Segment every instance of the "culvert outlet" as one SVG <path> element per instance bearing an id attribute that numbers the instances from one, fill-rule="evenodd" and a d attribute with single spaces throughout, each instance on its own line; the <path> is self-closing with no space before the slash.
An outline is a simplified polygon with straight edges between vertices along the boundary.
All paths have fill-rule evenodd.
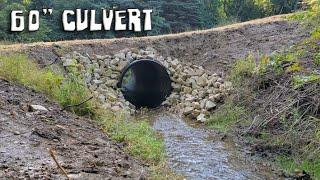
<path id="1" fill-rule="evenodd" d="M 172 91 L 171 80 L 169 75 L 165 67 L 159 63 L 153 60 L 146 59 L 142 60 L 137 60 L 132 62 L 122 70 L 118 86 L 121 90 L 123 94 L 125 99 L 138 108 L 144 107 L 151 108 L 155 108 L 161 105 L 171 93 Z"/>

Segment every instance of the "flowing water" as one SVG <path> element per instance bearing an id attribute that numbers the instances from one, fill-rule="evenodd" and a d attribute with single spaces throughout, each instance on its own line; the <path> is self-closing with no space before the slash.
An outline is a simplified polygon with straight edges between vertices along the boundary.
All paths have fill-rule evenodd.
<path id="1" fill-rule="evenodd" d="M 169 166 L 178 173 L 183 175 L 188 179 L 224 179 L 241 180 L 252 179 L 256 180 L 261 179 L 273 179 L 269 170 L 261 170 L 256 164 L 245 159 L 243 153 L 236 150 L 233 146 L 213 137 L 213 133 L 202 128 L 193 127 L 177 116 L 167 114 L 158 114 L 153 116 L 154 121 L 153 128 L 162 134 L 165 142 L 166 149 Z"/>

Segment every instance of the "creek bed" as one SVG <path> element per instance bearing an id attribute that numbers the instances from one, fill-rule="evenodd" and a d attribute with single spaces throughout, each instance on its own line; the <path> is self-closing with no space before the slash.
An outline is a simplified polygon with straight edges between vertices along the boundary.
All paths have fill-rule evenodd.
<path id="1" fill-rule="evenodd" d="M 256 180 L 261 179 L 274 179 L 275 176 L 270 169 L 254 163 L 251 158 L 243 158 L 246 156 L 233 145 L 222 141 L 217 138 L 213 138 L 214 133 L 199 127 L 192 126 L 182 119 L 177 116 L 169 114 L 157 113 L 152 116 L 153 120 L 153 128 L 158 132 L 162 134 L 164 139 L 169 166 L 176 172 L 183 175 L 188 179 L 237 179 L 241 180 L 248 179 L 252 179 Z"/>

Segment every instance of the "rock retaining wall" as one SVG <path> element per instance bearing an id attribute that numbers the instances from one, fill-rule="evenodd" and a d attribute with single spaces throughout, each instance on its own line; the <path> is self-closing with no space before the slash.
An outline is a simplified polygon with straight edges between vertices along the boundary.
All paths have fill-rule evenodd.
<path id="1" fill-rule="evenodd" d="M 124 49 L 117 53 L 105 55 L 94 55 L 82 54 L 79 52 L 74 52 L 61 57 L 64 67 L 73 66 L 80 66 L 81 72 L 88 87 L 97 100 L 102 104 L 102 108 L 110 109 L 114 111 L 124 110 L 134 114 L 135 107 L 125 100 L 121 92 L 117 87 L 117 85 L 122 69 L 134 60 L 145 59 L 153 59 L 159 62 L 166 67 L 172 81 L 173 92 L 163 104 L 169 107 L 170 110 L 177 111 L 190 118 L 202 122 L 206 121 L 210 113 L 216 109 L 219 105 L 223 103 L 226 96 L 230 93 L 231 87 L 231 83 L 227 82 L 218 74 L 210 73 L 200 66 L 194 65 L 190 63 L 183 63 L 176 58 L 170 57 L 164 57 L 157 53 L 156 49 L 150 48 L 144 49 Z"/>

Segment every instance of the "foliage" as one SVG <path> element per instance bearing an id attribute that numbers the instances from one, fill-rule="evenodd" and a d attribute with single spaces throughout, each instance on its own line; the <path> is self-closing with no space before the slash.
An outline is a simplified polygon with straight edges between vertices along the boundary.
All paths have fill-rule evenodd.
<path id="1" fill-rule="evenodd" d="M 44 92 L 51 95 L 55 92 L 61 83 L 63 79 L 63 77 L 59 75 L 53 73 L 47 70 L 40 70 L 35 62 L 29 60 L 25 55 L 17 54 L 16 55 L 4 56 L 0 56 L 0 76 L 4 78 L 9 81 L 16 82 L 23 85 L 38 91 Z"/>
<path id="2" fill-rule="evenodd" d="M 315 178 L 316 179 L 320 179 L 320 161 L 316 159 L 314 160 L 308 160 L 296 161 L 293 159 L 289 157 L 284 156 L 280 156 L 278 157 L 277 158 L 277 164 L 284 170 L 288 173 L 293 173 L 297 171 L 301 171 L 312 172 L 311 176 Z"/>
<path id="3" fill-rule="evenodd" d="M 314 63 L 318 66 L 320 66 L 320 53 L 316 53 L 318 54 L 315 54 L 313 59 Z"/>
<path id="4" fill-rule="evenodd" d="M 293 76 L 293 85 L 295 89 L 297 89 L 304 86 L 305 85 L 309 83 L 313 83 L 318 81 L 319 83 L 320 79 L 320 75 L 314 74 L 310 74 L 312 75 L 297 75 Z"/>
<path id="5" fill-rule="evenodd" d="M 146 121 L 133 122 L 128 120 L 124 114 L 118 115 L 108 112 L 103 112 L 101 109 L 97 118 L 99 123 L 101 123 L 106 131 L 112 139 L 116 140 L 116 141 L 125 143 L 127 151 L 132 155 L 138 157 L 143 160 L 147 162 L 155 165 L 159 162 L 164 159 L 164 147 L 160 137 L 157 136 Z"/>
<path id="6" fill-rule="evenodd" d="M 311 30 L 310 36 L 299 43 L 283 52 L 266 55 L 256 58 L 252 55 L 248 55 L 245 59 L 241 59 L 235 63 L 229 74 L 229 80 L 233 82 L 234 88 L 234 93 L 230 98 L 232 101 L 219 109 L 212 115 L 212 119 L 208 123 L 209 126 L 226 131 L 236 128 L 235 132 L 241 132 L 242 136 L 251 144 L 259 148 L 259 152 L 277 154 L 280 156 L 274 159 L 284 169 L 289 173 L 294 173 L 295 169 L 308 173 L 313 179 L 320 179 L 320 163 L 318 160 L 320 156 L 320 128 L 319 89 L 320 85 L 319 64 L 319 50 L 320 32 L 319 9 L 314 7 L 310 10 L 304 13 L 299 12 L 289 17 L 295 20 L 302 20 Z M 250 109 L 251 111 L 241 111 L 241 110 Z M 242 107 L 238 110 L 233 110 Z"/>
<path id="7" fill-rule="evenodd" d="M 143 1 L 123 0 L 114 0 L 110 1 L 96 0 L 88 0 L 68 1 L 54 0 L 50 1 L 44 0 L 18 0 L 12 1 L 4 0 L 0 0 L 0 41 L 30 42 L 33 41 L 51 41 L 77 39 L 110 38 L 117 37 L 126 37 L 164 34 L 201 29 L 210 28 L 231 22 L 242 21 L 295 11 L 299 8 L 297 4 L 298 0 L 273 0 L 269 1 L 263 0 L 176 0 L 170 1 L 162 0 L 158 1 L 148 0 Z M 75 33 L 67 33 L 62 30 L 61 15 L 62 11 L 66 9 L 77 9 L 75 8 L 90 9 L 100 9 L 104 8 L 111 9 L 125 9 L 130 8 L 147 9 L 153 9 L 152 19 L 153 29 L 152 31 L 138 33 L 109 31 L 105 32 L 90 32 L 87 30 Z M 41 26 L 39 31 L 30 33 L 25 31 L 13 33 L 9 32 L 10 22 L 10 11 L 19 9 L 27 12 L 28 10 L 35 9 L 41 10 L 44 7 L 50 7 L 54 9 L 52 16 L 41 16 Z M 98 13 L 97 18 L 102 16 Z"/>
<path id="8" fill-rule="evenodd" d="M 43 92 L 59 102 L 64 108 L 70 105 L 75 105 L 80 103 L 84 101 L 89 96 L 89 92 L 80 80 L 74 76 L 73 78 L 66 78 L 47 69 L 40 69 L 37 64 L 33 61 L 28 59 L 27 55 L 17 54 L 13 55 L 5 56 L 0 56 L 0 77 L 4 78 L 9 81 L 18 83 L 35 90 L 39 92 Z M 86 115 L 92 112 L 92 106 L 90 102 L 86 102 L 79 106 L 72 107 L 69 109 L 80 115 Z"/>
<path id="9" fill-rule="evenodd" d="M 1 0 L 0 3 L 0 40 L 5 41 L 16 41 L 21 42 L 21 41 L 25 42 L 36 41 L 44 41 L 49 40 L 46 34 L 50 32 L 50 28 L 48 28 L 47 23 L 46 21 L 41 20 L 40 30 L 35 32 L 11 32 L 9 31 L 10 25 L 10 14 L 12 10 L 21 10 L 26 11 L 31 3 L 17 1 L 13 1 Z M 27 14 L 25 12 L 25 18 Z"/>
<path id="10" fill-rule="evenodd" d="M 238 106 L 235 105 L 230 102 L 228 102 L 219 109 L 213 114 L 212 114 L 210 118 L 206 123 L 206 125 L 212 128 L 217 129 L 221 131 L 225 132 L 229 130 L 230 126 L 232 126 L 235 122 L 240 121 L 244 118 L 246 114 L 246 110 L 242 107 Z"/>
<path id="11" fill-rule="evenodd" d="M 151 179 L 166 179 L 170 180 L 181 179 L 185 179 L 181 176 L 176 174 L 171 171 L 166 163 L 165 156 L 164 145 L 161 137 L 153 131 L 149 124 L 146 120 L 134 120 L 128 117 L 125 113 L 121 112 L 114 113 L 106 110 L 96 109 L 94 114 L 94 118 L 98 123 L 102 125 L 106 133 L 114 140 L 125 145 L 125 151 L 129 153 L 129 154 L 142 160 L 150 165 L 150 171 Z"/>
<path id="12" fill-rule="evenodd" d="M 239 60 L 234 64 L 232 70 L 230 71 L 229 80 L 236 86 L 241 86 L 241 83 L 242 85 L 244 79 L 249 78 L 253 76 L 257 66 L 255 59 L 253 56 L 254 55 L 248 55 L 246 58 Z"/>

